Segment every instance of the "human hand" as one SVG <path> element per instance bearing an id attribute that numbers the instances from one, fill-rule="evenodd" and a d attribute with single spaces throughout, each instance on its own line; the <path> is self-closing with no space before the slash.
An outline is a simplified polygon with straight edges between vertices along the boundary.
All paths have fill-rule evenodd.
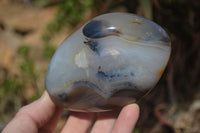
<path id="1" fill-rule="evenodd" d="M 92 128 L 93 129 L 90 129 L 93 122 L 95 118 L 95 113 L 89 113 L 71 112 L 71 113 L 68 119 L 61 132 L 64 133 L 87 133 L 89 129 L 91 133 L 131 133 L 138 119 L 139 115 L 139 108 L 137 104 L 132 104 L 125 106 L 121 111 L 119 115 L 118 114 L 118 113 L 113 111 L 100 113 Z M 4 129 L 2 133 L 38 133 L 36 132 L 43 133 L 50 133 L 54 131 L 59 120 L 61 115 L 62 115 L 63 109 L 56 106 L 51 100 L 47 92 L 45 91 L 42 97 L 34 102 L 21 108 L 16 115 L 8 124 Z"/>

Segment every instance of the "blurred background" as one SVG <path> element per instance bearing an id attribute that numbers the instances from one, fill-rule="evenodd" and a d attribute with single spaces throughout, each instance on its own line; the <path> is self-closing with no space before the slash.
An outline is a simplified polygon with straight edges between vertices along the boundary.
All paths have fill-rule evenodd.
<path id="1" fill-rule="evenodd" d="M 144 98 L 138 103 L 141 108 L 140 118 L 134 133 L 200 133 L 200 43 L 200 0 L 0 0 L 0 131 L 14 115 L 20 107 L 29 103 L 39 98 L 45 89 L 44 82 L 46 72 L 51 58 L 54 52 L 64 39 L 83 24 L 92 18 L 98 15 L 109 12 L 128 12 L 140 15 L 152 20 L 162 26 L 168 33 L 171 39 L 172 45 L 172 51 L 170 60 L 162 78 L 154 89 Z M 66 119 L 67 113 L 64 113 L 61 120 L 55 132 L 59 132 Z"/>

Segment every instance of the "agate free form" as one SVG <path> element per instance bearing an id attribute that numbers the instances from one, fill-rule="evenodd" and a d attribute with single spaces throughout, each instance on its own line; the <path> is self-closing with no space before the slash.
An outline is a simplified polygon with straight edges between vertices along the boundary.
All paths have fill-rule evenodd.
<path id="1" fill-rule="evenodd" d="M 108 111 L 113 109 L 122 107 L 128 104 L 136 102 L 139 99 L 149 90 L 154 87 L 160 78 L 167 64 L 170 54 L 171 48 L 170 39 L 164 30 L 157 24 L 147 19 L 133 14 L 123 13 L 109 13 L 96 17 L 67 38 L 60 46 L 55 53 L 52 59 L 47 72 L 45 84 L 48 92 L 54 102 L 58 105 L 67 108 L 68 110 L 86 112 L 95 112 Z"/>

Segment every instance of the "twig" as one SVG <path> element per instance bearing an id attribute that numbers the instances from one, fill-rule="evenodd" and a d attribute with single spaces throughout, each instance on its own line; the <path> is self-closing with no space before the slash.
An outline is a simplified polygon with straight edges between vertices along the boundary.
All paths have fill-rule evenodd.
<path id="1" fill-rule="evenodd" d="M 159 12 L 160 10 L 161 12 L 162 8 L 159 2 L 157 1 L 159 0 L 153 0 L 152 2 L 155 7 L 156 7 Z"/>
<path id="2" fill-rule="evenodd" d="M 174 72 L 173 65 L 172 62 L 169 66 L 169 71 L 167 77 L 167 82 L 169 94 L 169 99 L 172 104 L 172 105 L 176 105 L 176 95 L 175 94 L 173 81 L 174 79 L 173 80 L 174 76 L 173 78 Z"/>
<path id="3" fill-rule="evenodd" d="M 107 1 L 103 3 L 102 7 L 103 7 L 98 13 L 98 15 L 102 14 L 107 12 L 113 0 L 107 0 Z"/>
<path id="4" fill-rule="evenodd" d="M 92 14 L 87 18 L 79 23 L 76 27 L 75 29 L 78 29 L 79 28 L 85 23 L 94 17 L 107 12 L 113 0 L 108 0 L 104 2 L 103 5 L 99 6 L 104 8 L 101 9 L 101 10 Z"/>
<path id="5" fill-rule="evenodd" d="M 170 127 L 170 123 L 169 122 L 161 113 L 162 110 L 166 109 L 166 105 L 164 104 L 159 104 L 157 105 L 156 105 L 154 109 L 154 113 L 160 123 L 165 125 L 169 125 Z"/>

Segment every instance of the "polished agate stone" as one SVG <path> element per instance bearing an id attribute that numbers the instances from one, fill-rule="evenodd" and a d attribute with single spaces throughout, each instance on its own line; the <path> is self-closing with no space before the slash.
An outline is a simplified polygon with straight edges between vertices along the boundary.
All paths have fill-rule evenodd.
<path id="1" fill-rule="evenodd" d="M 171 49 L 170 44 L 170 39 L 164 30 L 157 24 L 147 19 L 133 14 L 125 13 L 109 13 L 97 17 L 93 19 L 79 29 L 67 38 L 63 42 L 57 50 L 54 55 L 49 66 L 46 76 L 46 87 L 49 94 L 53 101 L 58 105 L 72 111 L 91 112 L 98 112 L 107 111 L 122 107 L 128 104 L 137 102 L 142 97 L 150 90 L 154 87 L 160 78 L 167 64 L 170 54 Z"/>

